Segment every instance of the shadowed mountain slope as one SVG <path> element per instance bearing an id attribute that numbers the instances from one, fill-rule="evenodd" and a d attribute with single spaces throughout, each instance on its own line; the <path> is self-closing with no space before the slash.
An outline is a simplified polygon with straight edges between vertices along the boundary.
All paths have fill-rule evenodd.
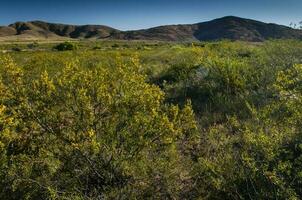
<path id="1" fill-rule="evenodd" d="M 195 24 L 179 25 L 173 25 L 161 26 L 148 29 L 132 31 L 121 31 L 107 26 L 97 25 L 72 25 L 49 23 L 40 21 L 22 22 L 17 22 L 6 27 L 0 27 L 0 37 L 15 36 L 27 36 L 31 38 L 59 38 L 63 37 L 68 38 L 81 39 L 85 38 L 90 39 L 109 39 L 132 40 L 151 40 L 174 41 L 209 41 L 226 39 L 233 40 L 251 41 L 256 42 L 263 41 L 269 39 L 302 39 L 302 31 L 285 26 L 270 23 L 266 23 L 258 21 L 231 16 L 221 18 L 210 21 Z"/>

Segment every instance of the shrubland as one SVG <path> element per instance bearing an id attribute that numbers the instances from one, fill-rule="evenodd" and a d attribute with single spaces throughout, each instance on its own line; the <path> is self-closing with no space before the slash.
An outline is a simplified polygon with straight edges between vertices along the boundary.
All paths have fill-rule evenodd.
<path id="1" fill-rule="evenodd" d="M 14 52 L 0 54 L 0 199 L 302 199 L 302 140 L 301 136 L 302 106 L 302 42 L 278 40 L 263 43 L 223 42 L 185 44 L 147 43 L 133 43 L 125 44 L 114 42 L 96 44 L 80 43 L 79 48 L 71 51 L 60 52 L 49 50 L 33 52 Z M 113 47 L 117 43 L 119 48 Z"/>

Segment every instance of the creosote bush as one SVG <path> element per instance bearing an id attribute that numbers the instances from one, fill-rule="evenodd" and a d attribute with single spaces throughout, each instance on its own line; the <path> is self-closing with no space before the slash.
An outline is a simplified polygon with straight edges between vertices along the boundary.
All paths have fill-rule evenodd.
<path id="1" fill-rule="evenodd" d="M 37 199 L 74 198 L 95 199 L 100 197 L 109 198 L 147 198 L 155 196 L 152 191 L 159 189 L 157 194 L 158 198 L 177 197 L 185 186 L 178 185 L 186 178 L 179 176 L 179 171 L 186 161 L 185 152 L 192 148 L 196 130 L 193 112 L 189 103 L 182 110 L 177 106 L 164 104 L 164 93 L 156 86 L 145 83 L 145 76 L 139 73 L 140 68 L 136 58 L 132 58 L 132 65 L 127 65 L 117 61 L 115 69 L 103 68 L 97 68 L 93 70 L 82 70 L 78 68 L 76 63 L 68 63 L 62 72 L 50 77 L 47 72 L 42 72 L 37 80 L 33 81 L 29 79 L 30 74 L 26 73 L 9 58 L 4 58 L 3 63 L 5 69 L 1 74 L 0 124 L 1 132 L 0 139 L 1 157 L 0 188 L 1 186 L 0 198 L 18 199 L 23 198 Z M 189 141 L 184 145 L 179 145 L 183 141 Z"/>

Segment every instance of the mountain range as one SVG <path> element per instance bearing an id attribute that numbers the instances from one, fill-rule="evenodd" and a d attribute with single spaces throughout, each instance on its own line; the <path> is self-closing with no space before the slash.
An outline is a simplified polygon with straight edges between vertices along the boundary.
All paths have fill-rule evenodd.
<path id="1" fill-rule="evenodd" d="M 201 23 L 180 25 L 169 25 L 156 27 L 148 29 L 129 31 L 123 31 L 103 25 L 74 25 L 50 23 L 41 21 L 17 22 L 8 26 L 0 26 L 0 40 L 16 40 L 55 39 L 106 39 L 129 40 L 148 40 L 171 41 L 213 41 L 225 39 L 255 42 L 260 42 L 269 39 L 302 39 L 302 30 L 295 29 L 282 25 L 261 22 L 259 21 L 232 16 L 228 16 Z"/>

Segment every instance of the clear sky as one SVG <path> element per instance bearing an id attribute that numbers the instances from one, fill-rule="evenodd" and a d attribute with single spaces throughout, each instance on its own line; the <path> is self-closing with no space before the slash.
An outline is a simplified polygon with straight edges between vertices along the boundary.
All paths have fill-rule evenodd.
<path id="1" fill-rule="evenodd" d="M 151 27 L 161 25 L 194 23 L 206 21 L 216 18 L 230 15 L 254 19 L 269 22 L 287 25 L 291 22 L 297 22 L 302 20 L 302 0 L 0 0 L 0 25 L 7 25 L 14 22 L 19 21 L 42 20 L 52 22 L 56 22 L 72 24 L 99 24 L 111 26 L 118 29 L 125 30 L 131 30 Z"/>

